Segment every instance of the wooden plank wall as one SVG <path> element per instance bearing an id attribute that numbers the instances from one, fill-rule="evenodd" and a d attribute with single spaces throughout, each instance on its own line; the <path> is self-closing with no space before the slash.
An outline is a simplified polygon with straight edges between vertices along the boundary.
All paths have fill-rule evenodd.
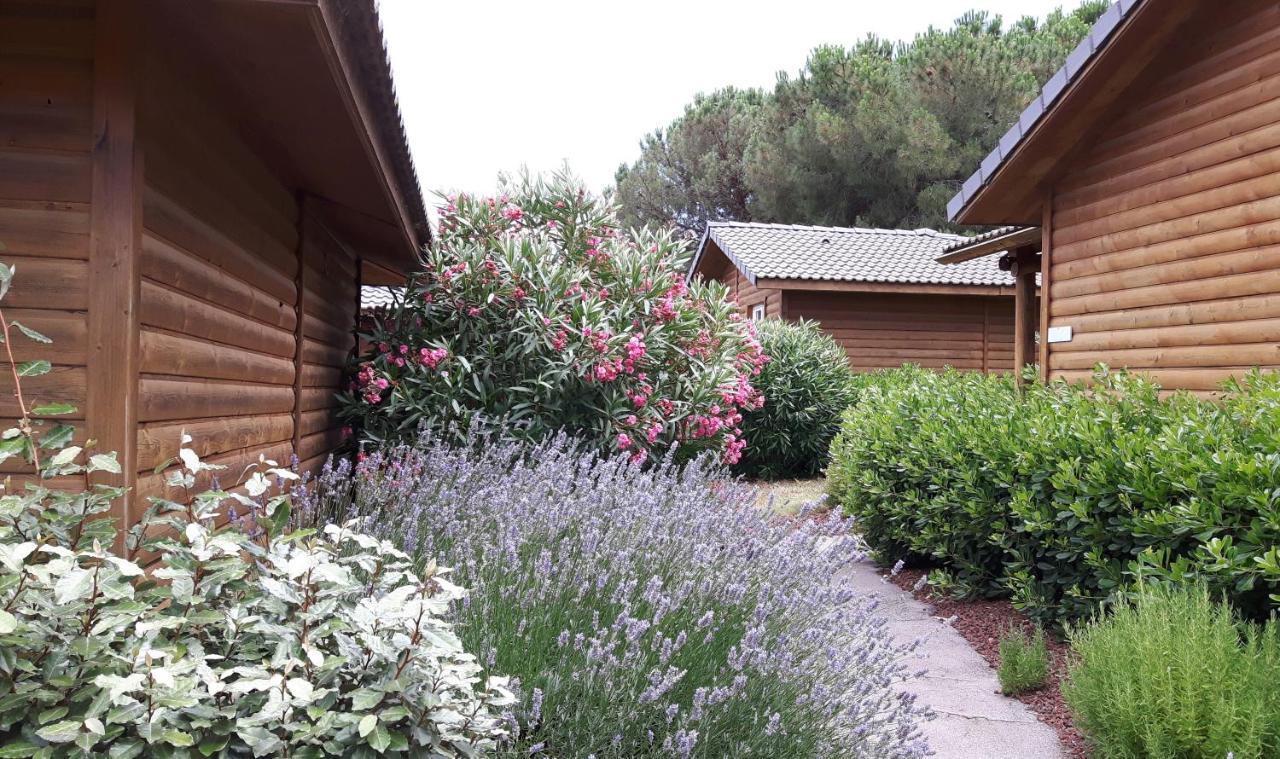
<path id="1" fill-rule="evenodd" d="M 954 367 L 958 369 L 997 372 L 1011 371 L 1013 367 L 1014 310 L 1013 297 L 787 291 L 784 318 L 791 320 L 814 319 L 845 348 L 851 366 L 858 371 L 871 371 L 913 363 L 928 368 Z"/>
<path id="2" fill-rule="evenodd" d="M 325 458 L 342 443 L 341 426 L 333 415 L 336 404 L 334 394 L 339 390 L 344 367 L 355 344 L 354 327 L 358 311 L 358 262 L 355 253 L 316 218 L 309 215 L 305 222 L 303 244 L 302 341 L 298 454 L 302 470 L 315 471 L 321 467 Z"/>
<path id="3" fill-rule="evenodd" d="M 238 481 L 242 469 L 262 456 L 286 463 L 296 454 L 303 467 L 315 470 L 340 442 L 333 400 L 352 341 L 357 309 L 357 260 L 242 139 L 226 109 L 154 66 L 150 68 L 142 116 L 146 177 L 143 210 L 141 371 L 138 432 L 139 494 L 145 496 L 165 492 L 163 480 L 148 471 L 176 451 L 182 430 L 191 434 L 200 455 L 227 467 L 222 476 L 224 487 Z"/>
<path id="4" fill-rule="evenodd" d="M 89 206 L 91 191 L 93 4 L 87 1 L 44 6 L 0 4 L 0 231 L 0 260 L 16 267 L 15 286 L 2 303 L 6 316 L 52 337 L 53 346 L 38 345 L 18 336 L 12 343 L 16 361 L 44 358 L 55 362 L 51 374 L 23 380 L 24 394 L 30 403 L 60 400 L 78 405 L 79 412 L 63 419 L 76 425 L 79 442 L 83 442 L 86 413 L 86 381 L 89 231 Z M 0 374 L 0 426 L 9 427 L 19 411 L 8 371 Z M 0 474 L 27 472 L 26 466 L 12 459 L 0 465 Z M 15 476 L 15 485 L 26 477 Z"/>
<path id="5" fill-rule="evenodd" d="M 193 437 L 197 453 L 225 467 L 223 486 L 235 485 L 242 469 L 261 455 L 287 462 L 292 454 L 295 308 L 299 209 L 294 197 L 239 138 L 225 113 L 154 61 L 148 68 L 140 117 L 145 165 L 143 220 L 138 449 L 138 491 L 142 497 L 166 492 L 162 477 L 149 472 L 156 464 L 175 454 L 183 429 Z"/>
<path id="6" fill-rule="evenodd" d="M 1204 392 L 1252 366 L 1280 367 L 1280 122 L 1280 6 L 1273 2 L 1245 1 L 1213 7 L 1214 22 L 1195 29 L 1187 44 L 1174 47 L 1153 81 L 1147 83 L 1079 163 L 1054 189 L 1049 315 L 1052 326 L 1071 325 L 1073 341 L 1048 345 L 1051 376 L 1084 380 L 1096 362 L 1147 372 L 1167 387 Z"/>

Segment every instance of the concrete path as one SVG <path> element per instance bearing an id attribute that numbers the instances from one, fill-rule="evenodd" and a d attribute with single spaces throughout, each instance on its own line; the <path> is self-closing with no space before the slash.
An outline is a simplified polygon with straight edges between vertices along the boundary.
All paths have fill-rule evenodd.
<path id="1" fill-rule="evenodd" d="M 938 759 L 1060 759 L 1065 756 L 1054 731 L 1040 722 L 1022 702 L 1001 696 L 995 672 L 958 632 L 933 615 L 931 608 L 884 579 L 870 562 L 857 562 L 846 570 L 851 585 L 866 593 L 879 595 L 881 602 L 878 612 L 888 618 L 891 634 L 904 644 L 924 637 L 925 641 L 906 663 L 909 672 L 925 671 L 924 677 L 903 683 L 902 688 L 917 694 L 919 701 L 933 710 L 937 717 L 924 725 L 924 732 Z"/>

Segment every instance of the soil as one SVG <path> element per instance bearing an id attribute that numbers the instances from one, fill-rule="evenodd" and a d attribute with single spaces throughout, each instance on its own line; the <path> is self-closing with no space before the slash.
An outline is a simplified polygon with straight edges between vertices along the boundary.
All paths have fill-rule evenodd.
<path id="1" fill-rule="evenodd" d="M 967 601 L 959 601 L 936 594 L 927 586 L 918 592 L 912 589 L 926 571 L 918 569 L 905 569 L 888 579 L 902 589 L 913 592 L 917 598 L 934 606 L 936 615 L 943 618 L 954 618 L 953 626 L 966 640 L 994 669 L 999 667 L 998 645 L 1001 633 L 1011 626 L 1018 626 L 1029 632 L 1033 631 L 1034 623 L 1015 609 L 1007 599 Z M 1066 672 L 1069 649 L 1066 644 L 1046 633 L 1046 641 L 1052 661 L 1046 684 L 1040 689 L 1014 697 L 1027 705 L 1039 719 L 1056 731 L 1067 755 L 1076 759 L 1085 759 L 1088 755 L 1083 737 L 1074 726 L 1070 712 L 1061 695 L 1060 684 Z"/>

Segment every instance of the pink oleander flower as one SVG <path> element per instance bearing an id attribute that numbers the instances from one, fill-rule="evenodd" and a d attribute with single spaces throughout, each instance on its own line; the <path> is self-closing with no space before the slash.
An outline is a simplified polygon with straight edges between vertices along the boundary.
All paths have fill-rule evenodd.
<path id="1" fill-rule="evenodd" d="M 443 348 L 429 349 L 424 347 L 419 349 L 417 359 L 418 363 L 430 369 L 435 369 L 448 355 L 448 351 Z"/>
<path id="2" fill-rule="evenodd" d="M 619 433 L 617 437 L 617 445 L 619 449 L 626 450 L 632 446 L 632 439 L 625 433 Z"/>
<path id="3" fill-rule="evenodd" d="M 633 414 L 628 416 L 624 418 L 624 423 L 630 426 L 634 426 L 638 424 L 638 420 L 637 416 Z"/>
<path id="4" fill-rule="evenodd" d="M 514 222 L 521 222 L 523 215 L 522 209 L 516 206 L 508 206 L 502 210 L 503 217 L 509 221 Z"/>
<path id="5" fill-rule="evenodd" d="M 565 329 L 560 329 L 552 339 L 552 347 L 558 351 L 563 351 L 567 344 L 568 335 Z"/>
<path id="6" fill-rule="evenodd" d="M 512 298 L 517 301 L 521 301 L 527 297 L 527 295 L 524 289 L 518 286 L 513 289 L 512 294 Z"/>
<path id="7" fill-rule="evenodd" d="M 478 317 L 481 313 L 481 308 L 473 306 L 468 308 L 467 311 L 468 316 L 473 317 Z"/>

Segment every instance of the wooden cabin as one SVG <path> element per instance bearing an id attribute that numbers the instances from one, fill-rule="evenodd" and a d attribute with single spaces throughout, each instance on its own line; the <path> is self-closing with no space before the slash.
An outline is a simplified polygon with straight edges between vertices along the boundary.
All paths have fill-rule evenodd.
<path id="1" fill-rule="evenodd" d="M 1280 367 L 1280 5 L 1272 0 L 1236 0 L 1226 4 L 1201 0 L 1125 0 L 1112 6 L 949 205 L 951 219 L 966 224 L 1016 225 L 1002 244 L 983 238 L 949 251 L 942 260 L 967 262 L 1003 251 L 1042 273 L 1043 308 L 1024 312 L 1043 337 L 1037 358 L 1043 377 L 1085 380 L 1098 362 L 1147 374 L 1167 388 L 1205 393 L 1252 367 Z"/>
<path id="2" fill-rule="evenodd" d="M 333 400 L 354 341 L 361 283 L 399 282 L 429 238 L 427 217 L 403 132 L 373 0 L 208 0 L 22 0 L 0 3 L 0 258 L 16 267 L 13 289 L 1 304 L 7 316 L 53 337 L 52 347 L 14 340 L 19 359 L 51 358 L 54 371 L 24 381 L 27 402 L 63 400 L 75 404 L 77 436 L 117 452 L 125 473 L 112 481 L 133 488 L 118 512 L 126 523 L 167 486 L 152 468 L 175 453 L 184 429 L 207 460 L 225 465 L 224 486 L 260 455 L 314 469 L 342 442 Z M 19 413 L 15 397 L 0 392 L 0 414 L 11 419 Z M 11 459 L 4 471 L 21 471 Z"/>
<path id="3" fill-rule="evenodd" d="M 747 318 L 814 319 L 843 346 L 854 370 L 871 371 L 911 363 L 935 369 L 946 366 L 975 371 L 1010 371 L 1014 365 L 1014 279 L 989 258 L 958 266 L 944 266 L 934 262 L 945 246 L 967 239 L 933 230 L 893 230 L 724 222 L 711 222 L 690 265 L 689 276 L 725 282 Z"/>

